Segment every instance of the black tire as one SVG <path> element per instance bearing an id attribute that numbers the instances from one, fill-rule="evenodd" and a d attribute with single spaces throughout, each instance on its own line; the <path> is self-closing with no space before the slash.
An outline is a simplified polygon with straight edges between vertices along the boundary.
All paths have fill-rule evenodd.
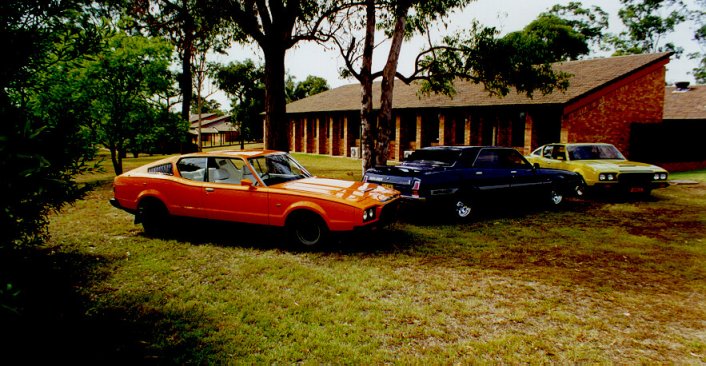
<path id="1" fill-rule="evenodd" d="M 574 187 L 574 191 L 573 193 L 575 196 L 580 198 L 585 196 L 587 191 L 587 187 L 585 183 L 582 181 Z"/>
<path id="2" fill-rule="evenodd" d="M 306 212 L 297 212 L 292 214 L 288 220 L 286 226 L 289 241 L 298 247 L 306 249 L 317 248 L 323 246 L 328 237 L 328 229 L 325 223 L 317 214 Z"/>
<path id="3" fill-rule="evenodd" d="M 141 202 L 138 208 L 139 221 L 142 223 L 143 229 L 146 234 L 151 236 L 164 234 L 166 231 L 169 219 L 169 215 L 167 210 L 163 203 L 155 199 L 148 199 Z"/>
<path id="4" fill-rule="evenodd" d="M 564 195 L 558 188 L 554 187 L 548 192 L 548 202 L 551 207 L 556 207 L 560 205 L 564 200 Z"/>
<path id="5" fill-rule="evenodd" d="M 475 213 L 475 206 L 472 200 L 467 197 L 463 197 L 459 196 L 452 200 L 451 208 L 453 217 L 458 221 L 463 222 L 471 221 Z"/>

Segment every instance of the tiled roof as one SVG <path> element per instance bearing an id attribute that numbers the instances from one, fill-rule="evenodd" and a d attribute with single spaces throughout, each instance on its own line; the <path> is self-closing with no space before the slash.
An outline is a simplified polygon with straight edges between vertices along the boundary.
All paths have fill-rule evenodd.
<path id="1" fill-rule="evenodd" d="M 207 126 L 213 125 L 217 123 L 226 122 L 230 122 L 231 115 L 217 116 L 214 114 L 208 114 L 208 118 L 202 117 L 201 123 L 202 127 Z M 191 122 L 191 128 L 198 128 L 198 115 L 195 120 Z M 201 115 L 204 116 L 206 115 Z"/>
<path id="2" fill-rule="evenodd" d="M 202 113 L 201 116 L 201 120 L 204 121 L 209 119 L 216 115 L 216 113 Z M 199 115 L 197 114 L 191 114 L 189 118 L 189 122 L 194 123 L 192 122 L 197 122 L 199 118 Z"/>
<path id="3" fill-rule="evenodd" d="M 418 96 L 419 85 L 415 83 L 407 85 L 398 80 L 394 84 L 393 109 L 424 108 L 443 108 L 469 106 L 484 106 L 546 104 L 563 104 L 585 95 L 606 85 L 663 60 L 668 60 L 670 53 L 656 53 L 565 62 L 553 64 L 555 69 L 572 75 L 569 88 L 563 92 L 559 91 L 546 95 L 536 92 L 532 100 L 524 95 L 513 92 L 502 98 L 488 95 L 482 85 L 460 80 L 455 83 L 456 94 L 452 97 L 442 95 Z M 287 113 L 327 112 L 336 111 L 354 111 L 360 109 L 360 85 L 356 83 L 343 86 L 287 104 Z M 376 82 L 373 88 L 374 109 L 379 108 L 380 90 L 380 83 Z"/>
<path id="4" fill-rule="evenodd" d="M 665 105 L 663 119 L 668 120 L 701 119 L 706 120 L 706 85 L 696 85 L 691 87 L 686 91 L 679 91 L 674 87 L 667 87 L 665 94 Z"/>

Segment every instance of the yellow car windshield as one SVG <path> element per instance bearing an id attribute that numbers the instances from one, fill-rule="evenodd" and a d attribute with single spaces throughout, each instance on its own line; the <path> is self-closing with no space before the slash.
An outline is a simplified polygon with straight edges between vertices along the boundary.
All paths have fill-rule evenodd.
<path id="1" fill-rule="evenodd" d="M 625 160 L 625 159 L 618 149 L 611 145 L 578 145 L 576 146 L 568 146 L 567 148 L 570 160 L 599 160 L 604 159 L 621 160 Z"/>

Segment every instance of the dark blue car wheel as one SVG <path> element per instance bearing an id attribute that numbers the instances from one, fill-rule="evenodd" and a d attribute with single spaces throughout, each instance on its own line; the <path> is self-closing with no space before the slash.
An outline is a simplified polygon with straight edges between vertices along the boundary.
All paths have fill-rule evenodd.
<path id="1" fill-rule="evenodd" d="M 470 220 L 472 216 L 474 210 L 470 199 L 461 197 L 458 197 L 452 201 L 454 206 L 452 206 L 454 217 L 459 220 L 464 221 Z"/>

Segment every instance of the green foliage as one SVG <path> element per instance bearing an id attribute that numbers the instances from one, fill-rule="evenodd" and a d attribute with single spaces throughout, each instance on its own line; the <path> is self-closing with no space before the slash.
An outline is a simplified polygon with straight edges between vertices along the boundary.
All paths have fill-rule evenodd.
<path id="1" fill-rule="evenodd" d="M 289 102 L 301 99 L 329 90 L 330 88 L 327 82 L 324 78 L 316 76 L 309 75 L 304 81 L 297 83 L 293 90 L 290 92 L 288 92 L 288 102 Z"/>
<path id="2" fill-rule="evenodd" d="M 566 5 L 555 5 L 548 11 L 540 15 L 540 18 L 545 15 L 555 16 L 561 19 L 563 23 L 571 27 L 573 31 L 580 33 L 584 38 L 588 45 L 593 45 L 604 51 L 608 47 L 603 43 L 604 32 L 609 26 L 608 14 L 599 7 L 584 8 L 580 2 L 571 2 Z"/>
<path id="3" fill-rule="evenodd" d="M 509 39 L 514 38 L 514 42 L 534 45 L 541 47 L 542 51 L 547 53 L 546 58 L 553 61 L 575 60 L 581 56 L 589 53 L 589 50 L 586 37 L 581 33 L 576 31 L 569 22 L 554 15 L 545 15 L 540 16 L 523 29 L 523 31 L 510 34 L 504 38 Z"/>
<path id="4" fill-rule="evenodd" d="M 229 95 L 232 101 L 232 111 L 234 119 L 240 124 L 240 129 L 242 138 L 247 139 L 262 138 L 262 118 L 260 115 L 264 110 L 265 93 L 264 76 L 264 68 L 255 64 L 253 61 L 248 59 L 242 62 L 232 62 L 228 65 L 216 67 L 213 76 L 219 88 Z"/>
<path id="5" fill-rule="evenodd" d="M 612 37 L 609 41 L 615 48 L 615 55 L 638 54 L 642 53 L 672 51 L 678 55 L 684 50 L 672 43 L 662 43 L 663 37 L 674 31 L 675 27 L 687 19 L 688 13 L 684 3 L 680 0 L 620 0 L 624 7 L 617 13 L 627 29 L 619 34 Z"/>
<path id="6" fill-rule="evenodd" d="M 97 46 L 100 40 L 94 18 L 100 7 L 88 7 L 88 1 L 8 0 L 0 3 L 0 47 L 8 52 L 3 58 L 3 66 L 0 70 L 0 180 L 0 250 L 14 249 L 39 243 L 46 239 L 47 214 L 80 197 L 83 190 L 73 180 L 74 175 L 92 168 L 87 162 L 95 152 L 91 143 L 91 131 L 84 123 L 84 106 L 69 88 L 55 87 L 66 82 L 68 75 L 61 68 Z M 50 104 L 58 100 L 61 104 Z"/>
<path id="7" fill-rule="evenodd" d="M 257 139 L 262 137 L 262 118 L 261 114 L 265 108 L 265 70 L 263 66 L 255 64 L 251 59 L 241 62 L 232 62 L 227 65 L 215 66 L 213 76 L 219 88 L 229 95 L 232 101 L 233 114 L 236 121 L 241 124 L 241 130 L 245 139 Z M 285 87 L 287 102 L 289 102 L 307 97 L 329 89 L 327 81 L 323 78 L 309 75 L 304 81 L 297 83 L 293 77 L 289 76 L 286 81 Z"/>
<path id="8" fill-rule="evenodd" d="M 221 110 L 221 104 L 217 100 L 213 99 L 210 100 L 206 98 L 202 98 L 202 103 L 201 112 L 202 114 L 211 113 L 215 113 L 221 115 L 224 113 Z M 196 94 L 192 98 L 191 114 L 198 114 L 199 111 Z"/>
<path id="9" fill-rule="evenodd" d="M 183 100 L 181 113 L 184 120 L 188 120 L 192 100 L 196 58 L 199 54 L 203 55 L 210 51 L 224 53 L 233 39 L 242 39 L 239 29 L 230 23 L 225 21 L 219 7 L 211 6 L 206 1 L 200 0 L 126 0 L 129 5 L 127 13 L 135 19 L 137 29 L 145 30 L 153 36 L 167 39 L 178 52 L 181 65 L 181 73 L 177 76 Z"/>
<path id="10" fill-rule="evenodd" d="M 702 84 L 706 83 L 706 9 L 706 0 L 701 0 L 696 2 L 701 5 L 697 10 L 693 10 L 691 15 L 696 21 L 699 27 L 695 32 L 694 37 L 699 43 L 703 52 L 699 53 L 694 53 L 690 55 L 690 58 L 700 60 L 698 66 L 692 70 L 694 76 L 697 82 Z"/>
<path id="11" fill-rule="evenodd" d="M 546 41 L 539 37 L 520 32 L 511 33 L 501 39 L 497 37 L 497 29 L 490 27 L 483 27 L 474 22 L 472 29 L 468 32 L 445 37 L 443 41 L 444 45 L 422 58 L 419 65 L 426 75 L 420 92 L 454 94 L 453 82 L 456 77 L 483 84 L 490 94 L 507 95 L 513 88 L 530 96 L 537 90 L 546 94 L 556 88 L 565 89 L 568 85 L 568 75 L 555 73 L 550 64 L 556 55 L 552 49 L 547 47 Z"/>
<path id="12" fill-rule="evenodd" d="M 523 36 L 539 38 L 544 45 L 539 44 L 548 52 L 547 58 L 555 61 L 574 60 L 591 52 L 590 45 L 604 49 L 602 42 L 604 30 L 608 28 L 608 15 L 599 7 L 583 8 L 581 3 L 571 2 L 566 5 L 555 5 L 548 11 L 539 15 L 537 19 L 533 21 L 520 32 Z"/>
<path id="13" fill-rule="evenodd" d="M 131 36 L 118 31 L 108 35 L 104 49 L 94 57 L 86 58 L 81 66 L 76 69 L 76 82 L 82 92 L 82 96 L 90 101 L 89 112 L 92 125 L 97 134 L 97 140 L 111 151 L 111 158 L 116 174 L 122 174 L 122 158 L 128 150 L 135 152 L 143 151 L 159 139 L 159 123 L 164 122 L 173 125 L 172 118 L 165 117 L 164 107 L 155 102 L 155 96 L 167 92 L 173 83 L 169 70 L 172 48 L 166 41 L 160 39 L 140 36 Z"/>

